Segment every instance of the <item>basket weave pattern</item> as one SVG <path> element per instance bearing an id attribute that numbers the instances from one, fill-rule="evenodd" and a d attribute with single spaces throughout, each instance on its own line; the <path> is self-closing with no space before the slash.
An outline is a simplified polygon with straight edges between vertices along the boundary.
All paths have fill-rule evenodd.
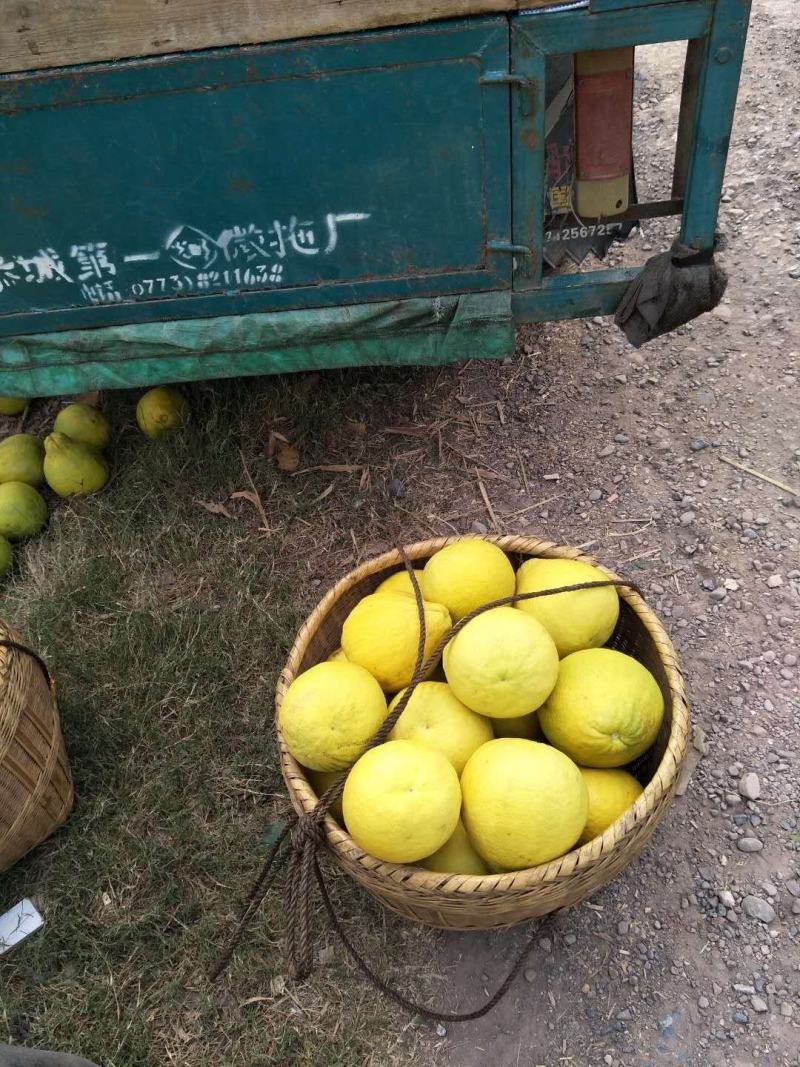
<path id="1" fill-rule="evenodd" d="M 463 930 L 509 926 L 579 902 L 612 879 L 640 853 L 670 805 L 686 752 L 690 717 L 684 684 L 674 648 L 661 623 L 638 594 L 624 587 L 618 589 L 621 602 L 620 619 L 609 646 L 636 657 L 653 673 L 665 698 L 665 717 L 654 748 L 633 768 L 646 788 L 633 807 L 599 837 L 553 861 L 527 870 L 498 875 L 470 876 L 430 872 L 416 867 L 386 863 L 364 852 L 330 816 L 326 819 L 326 841 L 337 862 L 383 904 L 406 918 L 439 928 Z M 334 585 L 300 629 L 278 683 L 275 702 L 278 715 L 286 690 L 296 676 L 327 657 L 339 646 L 342 625 L 352 607 L 391 573 L 403 568 L 399 552 L 392 551 L 365 563 Z M 595 564 L 611 579 L 620 577 L 579 551 L 529 536 L 486 536 L 518 562 L 532 556 L 580 559 Z M 286 748 L 276 719 L 281 768 L 293 807 L 300 815 L 313 809 L 318 797 Z M 440 538 L 410 545 L 404 550 L 411 562 L 425 559 L 456 538 Z"/>
<path id="2" fill-rule="evenodd" d="M 73 805 L 73 788 L 54 696 L 40 666 L 30 655 L 18 650 L 0 646 L 0 872 L 4 871 L 51 834 L 66 818 Z M 19 635 L 4 623 L 0 621 L 0 638 L 24 644 Z"/>

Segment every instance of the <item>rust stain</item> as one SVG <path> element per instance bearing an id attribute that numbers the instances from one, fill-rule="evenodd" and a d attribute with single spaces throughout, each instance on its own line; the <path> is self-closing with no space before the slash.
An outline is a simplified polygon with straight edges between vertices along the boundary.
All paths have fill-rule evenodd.
<path id="1" fill-rule="evenodd" d="M 535 130 L 531 129 L 522 130 L 520 137 L 522 145 L 527 149 L 534 150 L 538 145 L 538 138 Z"/>

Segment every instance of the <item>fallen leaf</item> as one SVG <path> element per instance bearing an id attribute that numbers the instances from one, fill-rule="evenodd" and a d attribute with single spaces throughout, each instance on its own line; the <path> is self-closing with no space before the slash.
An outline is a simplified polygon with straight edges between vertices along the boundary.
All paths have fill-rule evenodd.
<path id="1" fill-rule="evenodd" d="M 250 491 L 236 491 L 230 494 L 230 500 L 244 499 L 248 501 L 258 508 L 260 507 L 260 502 L 256 494 Z"/>
<path id="2" fill-rule="evenodd" d="M 361 435 L 366 435 L 368 428 L 367 424 L 363 422 L 358 422 L 354 424 L 354 430 L 356 434 Z"/>
<path id="3" fill-rule="evenodd" d="M 273 458 L 280 449 L 289 444 L 288 438 L 276 431 L 270 431 L 266 449 L 267 458 Z"/>
<path id="4" fill-rule="evenodd" d="M 271 977 L 269 982 L 270 990 L 273 996 L 277 996 L 286 992 L 286 979 L 282 974 Z"/>
<path id="5" fill-rule="evenodd" d="M 368 466 L 363 466 L 362 472 L 359 484 L 359 490 L 364 491 L 370 484 L 370 475 Z"/>
<path id="6" fill-rule="evenodd" d="M 91 406 L 96 406 L 98 403 L 101 395 L 99 390 L 94 390 L 83 393 L 76 397 L 75 402 L 85 404 Z"/>
<path id="7" fill-rule="evenodd" d="M 330 495 L 334 488 L 334 484 L 333 482 L 328 485 L 328 487 L 312 501 L 312 505 L 320 502 Z"/>
<path id="8" fill-rule="evenodd" d="M 298 450 L 294 446 L 286 445 L 278 451 L 276 459 L 278 467 L 285 472 L 292 473 L 298 470 L 300 463 L 300 456 Z"/>
<path id="9" fill-rule="evenodd" d="M 220 515 L 233 520 L 233 516 L 227 508 L 222 504 L 197 500 L 195 503 L 210 513 L 216 515 Z"/>

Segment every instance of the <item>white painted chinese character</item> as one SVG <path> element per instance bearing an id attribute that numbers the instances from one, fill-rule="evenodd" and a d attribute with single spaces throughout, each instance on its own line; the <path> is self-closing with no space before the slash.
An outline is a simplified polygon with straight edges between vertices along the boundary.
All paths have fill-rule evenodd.
<path id="1" fill-rule="evenodd" d="M 335 249 L 338 242 L 338 224 L 347 222 L 367 221 L 370 217 L 370 213 L 350 212 L 336 214 L 330 213 L 326 215 L 326 224 L 328 232 L 328 241 L 324 250 L 324 254 L 331 254 Z"/>
<path id="2" fill-rule="evenodd" d="M 314 224 L 311 220 L 300 222 L 292 215 L 288 227 L 287 238 L 294 251 L 306 255 L 317 255 L 320 250 L 317 244 L 313 228 Z"/>
<path id="3" fill-rule="evenodd" d="M 51 248 L 42 249 L 30 258 L 20 256 L 16 257 L 16 261 L 25 273 L 25 281 L 39 284 L 50 280 L 72 282 L 72 278 L 67 274 L 63 263 L 57 252 Z"/>
<path id="4" fill-rule="evenodd" d="M 165 247 L 171 258 L 182 267 L 192 270 L 207 270 L 217 259 L 220 249 L 216 241 L 205 233 L 193 227 L 187 226 L 180 226 L 169 235 Z"/>
<path id="5" fill-rule="evenodd" d="M 116 275 L 117 271 L 114 263 L 109 260 L 107 242 L 99 242 L 82 245 L 72 245 L 69 256 L 77 260 L 79 269 L 78 280 L 82 282 L 92 279 L 103 280 L 108 276 Z"/>
<path id="6" fill-rule="evenodd" d="M 20 276 L 17 272 L 17 263 L 5 261 L 4 257 L 0 254 L 0 292 L 13 286 L 20 280 Z"/>
<path id="7" fill-rule="evenodd" d="M 114 288 L 115 283 L 112 279 L 108 279 L 91 284 L 81 284 L 81 293 L 85 300 L 94 305 L 122 303 L 123 299 L 120 291 Z"/>
<path id="8" fill-rule="evenodd" d="M 280 221 L 274 220 L 272 227 L 266 232 L 274 234 L 274 238 L 269 241 L 269 249 L 278 257 L 283 259 L 286 255 L 286 246 L 283 232 L 284 228 Z"/>
<path id="9" fill-rule="evenodd" d="M 239 260 L 250 262 L 258 258 L 263 258 L 268 252 L 265 235 L 263 231 L 252 223 L 245 227 L 235 226 L 231 229 L 223 230 L 216 242 L 223 251 L 228 261 Z"/>

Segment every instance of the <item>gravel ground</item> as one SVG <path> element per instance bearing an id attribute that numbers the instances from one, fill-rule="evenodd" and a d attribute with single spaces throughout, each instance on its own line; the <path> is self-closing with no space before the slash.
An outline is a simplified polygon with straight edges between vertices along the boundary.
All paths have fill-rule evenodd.
<path id="1" fill-rule="evenodd" d="M 607 319 L 550 327 L 522 337 L 522 351 L 536 368 L 529 376 L 508 368 L 496 388 L 510 412 L 506 429 L 559 499 L 529 516 L 532 528 L 573 543 L 597 542 L 596 553 L 638 577 L 673 636 L 688 680 L 694 723 L 691 780 L 640 861 L 590 903 L 559 915 L 504 1003 L 484 1020 L 451 1028 L 439 1046 L 444 1061 L 454 1067 L 545 1065 L 795 1065 L 800 1063 L 800 834 L 798 659 L 800 572 L 800 498 L 723 461 L 723 456 L 800 489 L 800 423 L 798 419 L 800 234 L 799 216 L 800 79 L 797 16 L 793 0 L 756 1 L 721 215 L 730 285 L 722 306 L 695 324 L 636 353 Z M 679 45 L 639 51 L 637 137 L 644 150 L 640 183 L 647 193 L 663 189 L 669 169 L 682 49 Z M 441 937 L 454 1000 L 465 1010 L 496 987 L 526 935 L 524 930 Z M 669 225 L 658 222 L 615 255 L 631 262 L 664 245 Z"/>

